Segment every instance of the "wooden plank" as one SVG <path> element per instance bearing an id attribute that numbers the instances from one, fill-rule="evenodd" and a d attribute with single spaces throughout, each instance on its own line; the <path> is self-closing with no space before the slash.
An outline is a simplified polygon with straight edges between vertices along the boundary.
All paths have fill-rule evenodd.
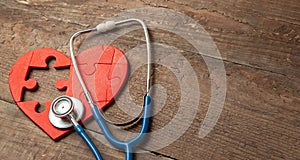
<path id="1" fill-rule="evenodd" d="M 161 2 L 163 1 L 146 3 L 152 6 L 167 6 L 167 8 L 175 9 L 188 15 L 198 21 L 209 33 L 213 38 L 217 45 L 221 53 L 223 59 L 232 62 L 245 65 L 256 68 L 290 76 L 295 76 L 299 77 L 299 53 L 299 34 L 300 30 L 299 21 L 299 1 L 290 1 L 286 4 L 285 1 L 278 1 L 270 3 L 269 1 L 217 1 L 219 0 L 211 1 L 176 1 Z M 163 38 L 160 42 L 166 43 L 175 46 L 176 42 L 172 41 L 168 37 L 166 42 Z M 183 50 L 191 50 L 191 46 L 181 45 L 180 47 L 186 46 Z"/>
<path id="2" fill-rule="evenodd" d="M 284 8 L 278 10 L 274 9 L 272 10 L 256 6 L 266 6 L 270 2 L 253 1 L 245 3 L 241 2 L 237 3 L 233 2 L 229 4 L 217 1 L 211 2 L 192 2 L 188 4 L 184 2 L 180 3 L 176 1 L 176 3 L 170 2 L 145 3 L 151 5 L 162 6 L 166 5 L 171 9 L 176 9 L 189 15 L 200 22 L 212 35 L 218 46 L 224 59 L 236 63 L 247 65 L 253 67 L 271 71 L 281 74 L 299 77 L 298 67 L 299 55 L 297 52 L 299 49 L 299 27 L 297 17 L 299 14 L 297 11 L 298 1 L 286 3 L 270 3 L 270 8 L 275 8 L 279 6 Z M 81 4 L 81 8 L 75 7 L 70 8 L 64 6 L 65 2 L 49 3 L 41 3 L 36 2 L 32 4 L 34 8 L 29 10 L 30 3 L 27 5 L 8 3 L 3 4 L 9 8 L 19 8 L 20 11 L 23 7 L 29 13 L 33 14 L 36 18 L 40 17 L 41 22 L 51 19 L 70 23 L 78 24 L 84 27 L 97 24 L 96 20 L 102 21 L 107 17 L 111 16 L 119 10 L 127 8 L 134 7 L 131 3 L 124 5 L 124 8 L 117 8 L 110 9 L 107 2 L 102 4 L 101 11 L 106 14 L 101 16 L 87 14 L 87 10 L 96 10 L 96 5 L 90 4 Z M 252 10 L 243 12 L 243 9 L 248 7 L 254 9 Z M 238 9 L 226 9 L 227 6 L 235 7 Z M 140 2 L 136 2 L 135 5 L 139 6 L 143 6 Z M 295 20 L 295 23 L 290 23 L 291 20 Z M 287 22 L 280 19 L 287 19 Z M 270 52 L 274 53 L 272 55 L 268 54 Z M 61 7 L 55 7 L 56 4 Z M 63 14 L 60 11 L 65 10 Z M 85 13 L 83 17 L 81 13 Z M 45 15 L 53 15 L 48 17 Z M 258 14 L 258 17 L 253 16 Z M 41 14 L 44 16 L 39 16 Z"/>

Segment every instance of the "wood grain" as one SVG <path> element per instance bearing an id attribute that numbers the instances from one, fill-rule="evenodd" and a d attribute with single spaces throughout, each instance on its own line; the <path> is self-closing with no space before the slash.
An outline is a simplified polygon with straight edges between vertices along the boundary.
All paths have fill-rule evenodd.
<path id="1" fill-rule="evenodd" d="M 216 126 L 204 139 L 199 138 L 198 133 L 208 108 L 211 93 L 210 89 L 211 83 L 207 67 L 203 59 L 190 44 L 178 36 L 164 31 L 150 28 L 151 40 L 165 45 L 172 46 L 186 58 L 196 72 L 201 92 L 197 115 L 189 129 L 177 140 L 165 148 L 136 155 L 136 159 L 264 159 L 299 159 L 300 155 L 300 86 L 300 2 L 296 0 L 260 1 L 256 0 L 250 1 L 223 1 L 217 0 L 207 1 L 201 0 L 181 1 L 177 0 L 159 1 L 131 1 L 125 2 L 120 0 L 106 1 L 84 1 L 21 0 L 17 1 L 0 1 L 0 46 L 1 50 L 0 59 L 0 68 L 1 74 L 0 85 L 0 121 L 0 153 L 1 159 L 93 159 L 92 154 L 75 133 L 57 143 L 53 142 L 20 111 L 14 103 L 10 95 L 8 83 L 8 75 L 11 67 L 17 59 L 25 53 L 33 49 L 45 47 L 51 47 L 68 54 L 68 40 L 71 34 L 81 29 L 93 26 L 122 11 L 129 9 L 149 6 L 172 9 L 183 13 L 191 17 L 200 23 L 212 37 L 219 49 L 224 62 L 227 76 L 227 94 L 224 108 Z M 180 83 L 168 69 L 159 65 L 154 65 L 155 71 L 154 83 L 159 83 L 167 89 L 167 100 L 161 111 L 151 119 L 151 131 L 159 130 L 170 122 L 177 112 L 180 94 L 178 84 Z M 64 93 L 56 90 L 53 85 L 58 77 L 68 77 L 68 70 L 57 71 L 51 68 L 49 71 L 39 70 L 33 70 L 30 76 L 36 78 L 40 84 L 38 92 L 26 92 L 25 100 L 37 99 L 41 102 L 53 98 Z M 138 104 L 142 103 L 141 97 L 144 85 L 143 81 L 145 77 L 142 68 L 131 76 L 130 88 L 132 99 Z M 123 36 L 113 44 L 126 51 L 139 44 L 144 43 L 142 32 L 138 31 Z M 95 141 L 105 159 L 124 159 L 124 154 Z M 131 118 L 119 109 L 115 103 L 106 112 L 107 116 L 114 120 L 121 121 Z M 91 133 L 102 135 L 93 122 L 85 125 Z M 159 138 L 168 138 L 171 133 L 167 133 L 158 137 L 154 137 L 148 141 L 159 143 Z M 154 100 L 158 102 L 164 98 L 158 94 Z M 138 127 L 129 130 L 134 132 L 138 131 Z"/>

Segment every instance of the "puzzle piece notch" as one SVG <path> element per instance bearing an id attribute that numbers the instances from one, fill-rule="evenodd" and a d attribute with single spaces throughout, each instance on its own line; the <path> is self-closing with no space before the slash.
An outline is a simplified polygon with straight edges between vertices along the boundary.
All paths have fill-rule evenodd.
<path id="1" fill-rule="evenodd" d="M 68 81 L 70 80 L 66 80 L 62 78 L 60 80 L 59 78 L 56 82 L 56 85 L 55 85 L 57 89 L 61 91 L 65 91 L 68 87 L 70 82 Z"/>
<path id="2" fill-rule="evenodd" d="M 71 64 L 71 63 L 70 59 L 60 52 L 51 48 L 44 48 L 40 49 L 34 50 L 32 55 L 33 55 L 30 62 L 30 67 L 37 68 L 46 69 L 50 68 L 48 66 L 48 61 L 51 59 L 55 59 L 56 61 L 54 64 L 54 68 L 56 69 L 60 69 L 68 67 L 69 68 Z M 33 54 L 37 52 L 38 54 Z M 42 54 L 39 53 L 44 53 Z"/>

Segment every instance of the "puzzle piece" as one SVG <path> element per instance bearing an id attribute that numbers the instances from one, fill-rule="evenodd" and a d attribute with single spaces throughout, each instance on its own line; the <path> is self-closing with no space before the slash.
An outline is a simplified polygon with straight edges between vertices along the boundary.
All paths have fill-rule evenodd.
<path id="1" fill-rule="evenodd" d="M 16 102 L 20 102 L 23 98 L 23 93 L 25 89 L 31 90 L 32 91 L 36 89 L 38 85 L 37 84 L 36 80 L 32 79 L 30 79 L 26 80 L 30 69 L 30 63 L 32 56 L 33 52 L 28 52 L 20 59 L 15 63 L 11 70 L 9 74 L 9 84 L 13 84 L 13 86 L 10 86 L 10 90 L 15 101 Z"/>
<path id="2" fill-rule="evenodd" d="M 84 51 L 76 57 L 77 62 L 78 66 L 82 69 L 82 73 L 84 73 L 87 75 L 92 75 L 95 73 L 96 69 L 95 64 L 99 63 L 99 62 L 107 64 L 111 64 L 111 63 L 113 60 L 114 47 L 110 46 L 95 46 Z M 102 54 L 105 52 L 107 54 Z M 82 54 L 83 53 L 85 54 Z"/>
<path id="3" fill-rule="evenodd" d="M 57 59 L 53 67 L 57 69 L 62 68 L 70 68 L 70 59 L 62 53 L 50 48 L 42 48 L 44 49 L 39 49 L 31 51 L 25 54 L 17 60 L 15 64 L 12 66 L 11 71 L 9 75 L 9 80 L 10 90 L 15 102 L 20 109 L 37 125 L 52 138 L 56 140 L 73 131 L 72 129 L 66 130 L 61 130 L 54 127 L 49 123 L 48 115 L 50 108 L 51 101 L 45 102 L 46 108 L 44 112 L 38 113 L 37 109 L 40 105 L 38 101 L 23 101 L 24 90 L 28 90 L 33 91 L 37 88 L 38 84 L 35 79 L 28 79 L 29 74 L 32 69 L 48 69 L 48 65 L 47 62 L 52 58 Z"/>
<path id="4" fill-rule="evenodd" d="M 36 80 L 27 78 L 31 69 L 48 69 L 47 62 L 50 58 L 55 58 L 56 60 L 54 67 L 58 69 L 59 68 L 66 68 L 70 67 L 70 60 L 63 54 L 53 49 L 47 48 L 42 48 L 44 49 L 39 49 L 31 51 L 25 54 L 13 65 L 9 74 L 9 79 L 10 89 L 15 102 L 21 102 L 23 99 L 23 94 L 25 89 L 32 91 L 33 91 L 37 88 L 38 84 L 37 84 Z"/>
<path id="5" fill-rule="evenodd" d="M 78 67 L 82 75 L 83 80 L 93 99 L 97 104 L 100 109 L 103 109 L 114 100 L 114 98 L 118 92 L 107 92 L 111 90 L 119 91 L 122 87 L 127 77 L 128 67 L 128 62 L 123 52 L 116 48 L 112 46 L 95 46 L 88 49 L 79 54 L 76 58 L 78 63 Z M 83 102 L 84 106 L 88 106 L 88 104 L 84 97 L 82 89 L 76 76 L 72 78 L 73 96 L 80 99 Z M 115 72 L 123 74 L 118 75 L 118 81 L 111 82 L 112 76 L 112 71 L 117 69 L 120 70 Z M 90 111 L 90 107 L 86 107 L 87 111 L 87 116 L 91 114 Z M 117 62 L 118 59 L 123 59 L 122 64 Z M 73 71 L 71 75 L 76 75 Z M 121 67 L 118 65 L 122 65 Z"/>
<path id="6" fill-rule="evenodd" d="M 95 83 L 94 89 L 95 88 L 104 88 L 101 90 L 96 90 L 96 95 L 98 103 L 99 102 L 106 101 L 109 103 L 114 99 L 107 99 L 107 97 L 115 97 L 115 95 L 117 95 L 120 90 L 121 89 L 117 86 L 123 86 L 124 83 L 127 77 L 128 71 L 129 70 L 124 70 L 121 68 L 125 68 L 128 66 L 128 62 L 125 56 L 122 56 L 122 52 L 118 50 L 114 50 L 114 58 L 112 62 L 110 64 L 106 63 L 100 63 L 96 64 L 97 68 L 95 76 L 95 81 L 100 83 Z M 108 87 L 105 88 L 101 87 L 104 85 Z"/>
<path id="7" fill-rule="evenodd" d="M 126 77 L 127 80 L 128 73 L 128 69 L 126 72 L 121 68 L 128 67 L 128 61 L 126 57 L 124 56 L 125 57 L 115 58 L 113 62 L 115 67 L 110 70 L 110 74 L 109 78 L 111 82 L 111 91 L 108 91 L 112 93 L 112 95 L 117 95 L 119 93 L 120 89 L 116 87 L 120 85 L 123 86 L 125 82 L 123 79 L 123 77 Z M 97 87 L 97 83 L 96 86 L 94 87 Z M 97 77 L 97 74 L 96 75 Z"/>
<path id="8" fill-rule="evenodd" d="M 68 58 L 62 53 L 50 48 L 42 48 L 44 49 L 36 50 L 32 51 L 32 57 L 30 63 L 30 67 L 36 68 L 47 69 L 49 68 L 47 63 L 50 59 L 55 58 L 56 60 L 54 64 L 54 68 L 56 69 L 60 69 L 68 67 L 69 68 L 71 64 L 71 61 L 66 59 Z M 35 54 L 33 53 L 38 52 L 39 54 Z M 41 52 L 43 54 L 40 54 Z"/>

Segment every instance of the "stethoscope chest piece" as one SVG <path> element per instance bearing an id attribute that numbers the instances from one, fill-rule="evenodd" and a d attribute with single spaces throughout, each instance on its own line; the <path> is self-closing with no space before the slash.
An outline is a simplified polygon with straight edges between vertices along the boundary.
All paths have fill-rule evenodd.
<path id="1" fill-rule="evenodd" d="M 83 105 L 80 100 L 77 99 L 73 97 L 65 96 L 61 96 L 57 98 L 51 103 L 49 114 L 49 119 L 52 125 L 58 128 L 64 129 L 65 128 L 69 128 L 73 126 L 73 124 L 69 119 L 68 121 L 68 116 L 70 116 L 74 117 L 77 122 L 83 117 L 84 113 L 84 109 Z"/>

